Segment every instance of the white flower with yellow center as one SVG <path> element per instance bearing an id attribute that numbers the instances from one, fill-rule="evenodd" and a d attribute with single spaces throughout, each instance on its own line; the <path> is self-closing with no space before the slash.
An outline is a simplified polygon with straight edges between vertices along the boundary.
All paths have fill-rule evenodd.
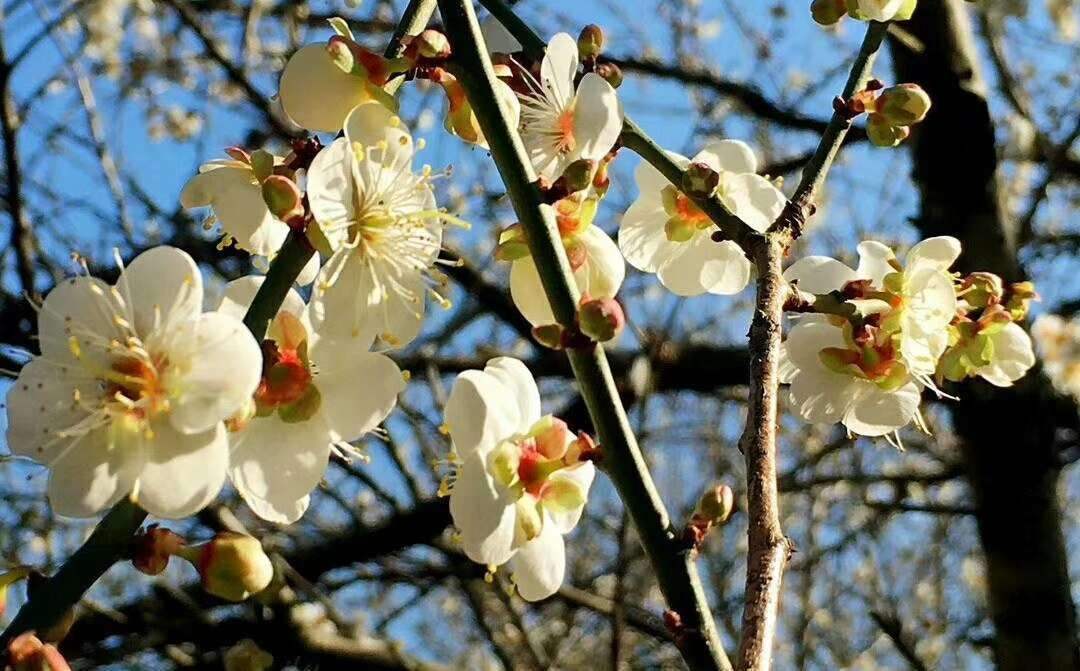
<path id="1" fill-rule="evenodd" d="M 483 371 L 471 370 L 458 375 L 445 408 L 446 422 L 457 454 L 458 466 L 450 494 L 450 510 L 468 558 L 492 568 L 509 563 L 514 584 L 522 598 L 533 601 L 545 598 L 558 591 L 565 575 L 565 547 L 563 537 L 575 527 L 582 514 L 596 470 L 590 461 L 583 461 L 576 442 L 564 423 L 550 416 L 541 417 L 539 392 L 531 373 L 521 361 L 505 357 L 491 360 Z"/>
<path id="2" fill-rule="evenodd" d="M 271 522 L 286 524 L 298 520 L 308 507 L 309 495 L 323 477 L 332 451 L 347 457 L 355 453 L 351 443 L 377 427 L 389 415 L 406 383 L 395 362 L 355 341 L 336 342 L 311 332 L 302 298 L 290 289 L 263 342 L 263 376 L 254 396 L 254 408 L 229 423 L 230 441 L 229 478 L 255 514 Z M 219 311 L 241 317 L 246 311 L 264 278 L 251 276 L 229 283 Z"/>
<path id="3" fill-rule="evenodd" d="M 581 159 L 599 161 L 612 149 L 622 129 L 623 111 L 614 88 L 597 73 L 587 73 L 576 83 L 579 67 L 578 43 L 568 33 L 558 33 L 549 42 L 542 62 L 539 82 L 530 72 L 521 71 L 530 91 L 526 94 L 519 94 L 521 136 L 536 172 L 550 182 L 558 179 L 569 164 Z"/>
<path id="4" fill-rule="evenodd" d="M 752 265 L 737 243 L 727 240 L 716 242 L 710 237 L 717 229 L 705 213 L 689 198 L 675 187 L 653 166 L 643 161 L 635 172 L 640 195 L 622 217 L 618 236 L 619 246 L 628 263 L 645 272 L 655 273 L 663 286 L 678 295 L 693 296 L 705 293 L 728 295 L 741 291 L 749 281 Z M 764 232 L 781 213 L 786 202 L 784 195 L 768 180 L 756 174 L 757 161 L 749 146 L 737 140 L 723 140 L 710 143 L 691 160 L 677 154 L 668 154 L 684 170 L 691 163 L 703 163 L 719 174 L 719 182 L 715 194 L 729 211 L 756 231 Z"/>
<path id="5" fill-rule="evenodd" d="M 257 342 L 238 318 L 216 312 L 202 313 L 203 283 L 196 264 L 186 253 L 171 247 L 157 247 L 140 254 L 120 275 L 115 287 L 92 277 L 78 277 L 61 283 L 51 291 L 38 312 L 41 353 L 24 367 L 8 395 L 8 444 L 13 453 L 36 460 L 50 467 L 48 494 L 55 512 L 74 517 L 90 517 L 129 494 L 147 511 L 159 517 L 180 518 L 197 512 L 216 497 L 225 479 L 228 460 L 228 440 L 224 421 L 247 405 L 258 384 L 262 359 Z"/>
<path id="6" fill-rule="evenodd" d="M 309 309 L 313 325 L 321 334 L 336 339 L 380 337 L 389 346 L 405 345 L 418 334 L 429 291 L 443 305 L 446 301 L 431 285 L 446 283 L 445 276 L 434 269 L 440 251 L 443 223 L 458 221 L 436 207 L 430 166 L 413 173 L 412 162 L 415 150 L 412 138 L 399 119 L 378 103 L 369 102 L 357 106 L 346 120 L 344 137 L 336 140 L 317 155 L 308 171 L 307 188 L 310 209 L 332 252 L 319 274 Z"/>

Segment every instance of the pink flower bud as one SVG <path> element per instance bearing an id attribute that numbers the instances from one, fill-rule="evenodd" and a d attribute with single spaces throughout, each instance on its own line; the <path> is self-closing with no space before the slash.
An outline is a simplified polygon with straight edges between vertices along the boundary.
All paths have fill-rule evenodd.
<path id="1" fill-rule="evenodd" d="M 623 77 L 621 69 L 615 63 L 601 63 L 595 68 L 595 73 L 601 77 L 606 81 L 614 88 L 618 89 L 623 81 Z"/>
<path id="2" fill-rule="evenodd" d="M 620 304 L 613 298 L 600 298 L 598 299 L 583 299 L 578 312 L 579 326 L 583 334 L 598 342 L 605 342 L 615 339 L 621 332 L 626 322 L 625 314 Z"/>
<path id="3" fill-rule="evenodd" d="M 288 223 L 291 220 L 304 215 L 303 196 L 298 186 L 290 179 L 281 175 L 271 175 L 262 182 L 262 193 L 264 201 L 272 214 L 279 219 Z"/>
<path id="4" fill-rule="evenodd" d="M 9 667 L 11 671 L 70 671 L 70 667 L 54 645 L 44 643 L 31 632 L 27 632 L 20 635 L 9 643 L 7 651 Z"/>
<path id="5" fill-rule="evenodd" d="M 578 37 L 577 43 L 580 59 L 585 60 L 596 58 L 602 52 L 605 40 L 604 34 L 601 28 L 594 24 L 589 24 L 583 28 Z"/>

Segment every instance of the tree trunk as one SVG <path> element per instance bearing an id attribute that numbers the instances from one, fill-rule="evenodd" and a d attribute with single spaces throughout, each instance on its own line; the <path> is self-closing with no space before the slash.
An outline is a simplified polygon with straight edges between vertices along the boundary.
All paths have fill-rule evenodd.
<path id="1" fill-rule="evenodd" d="M 1056 485 L 1060 468 L 1057 438 L 1062 430 L 1077 431 L 1076 404 L 1056 396 L 1045 377 L 1035 371 L 1013 388 L 999 389 L 981 381 L 963 385 L 952 411 L 967 473 L 975 494 L 979 534 L 987 562 L 990 613 L 996 630 L 994 649 L 998 668 L 1008 671 L 1074 671 L 1080 668 L 1080 655 Z M 964 250 L 958 265 L 960 271 L 987 270 L 1001 275 L 1007 282 L 1023 279 L 1016 248 L 1016 222 L 1008 220 L 999 191 L 994 132 L 968 14 L 971 7 L 961 0 L 922 0 L 913 19 L 902 25 L 923 45 L 919 52 L 894 40 L 892 47 L 898 81 L 918 82 L 929 93 L 934 105 L 926 120 L 914 129 L 910 144 L 913 155 L 913 177 L 922 195 L 922 211 L 916 224 L 925 236 L 952 234 L 961 240 Z"/>

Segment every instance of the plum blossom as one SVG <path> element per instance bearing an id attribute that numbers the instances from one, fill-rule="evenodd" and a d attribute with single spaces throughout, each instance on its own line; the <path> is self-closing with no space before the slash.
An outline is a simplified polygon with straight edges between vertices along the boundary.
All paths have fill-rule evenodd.
<path id="1" fill-rule="evenodd" d="M 372 430 L 388 416 L 406 383 L 395 362 L 353 340 L 336 342 L 311 331 L 303 301 L 295 291 L 290 290 L 270 327 L 263 348 L 263 371 L 252 409 L 229 422 L 229 478 L 254 513 L 271 522 L 289 524 L 300 518 L 308 507 L 310 493 L 321 480 L 332 451 L 347 456 L 355 452 L 350 443 Z M 250 276 L 229 283 L 218 311 L 242 317 L 265 278 Z"/>
<path id="2" fill-rule="evenodd" d="M 615 90 L 606 80 L 596 73 L 587 73 L 575 84 L 579 68 L 579 54 L 576 40 L 566 33 L 557 33 L 549 43 L 542 61 L 539 81 L 528 71 L 521 71 L 529 91 L 519 94 L 521 106 L 520 121 L 522 138 L 536 172 L 547 181 L 552 182 L 560 177 L 568 165 L 580 159 L 599 161 L 612 149 L 622 129 L 623 111 Z"/>
<path id="3" fill-rule="evenodd" d="M 751 264 L 738 244 L 729 240 L 716 242 L 710 237 L 715 228 L 708 216 L 649 163 L 641 162 L 635 175 L 640 195 L 622 217 L 618 237 L 619 247 L 628 262 L 639 270 L 657 274 L 661 284 L 677 295 L 693 296 L 705 293 L 728 295 L 741 291 L 750 280 Z M 713 141 L 691 159 L 669 152 L 672 159 L 683 169 L 692 163 L 703 163 L 720 175 L 715 194 L 729 211 L 756 231 L 764 231 L 779 216 L 787 199 L 769 180 L 756 174 L 757 161 L 749 146 L 738 140 Z"/>
<path id="4" fill-rule="evenodd" d="M 571 240 L 566 242 L 576 284 L 580 293 L 594 299 L 615 298 L 625 276 L 625 265 L 616 245 L 606 233 L 596 226 L 591 225 Z M 511 262 L 510 283 L 511 296 L 515 304 L 528 321 L 536 327 L 556 322 L 534 261 L 529 255 Z"/>
<path id="5" fill-rule="evenodd" d="M 247 406 L 258 385 L 262 360 L 257 342 L 237 317 L 216 312 L 202 313 L 203 283 L 197 265 L 184 251 L 162 245 L 142 253 L 123 269 L 115 286 L 85 275 L 62 282 L 50 292 L 37 314 L 42 355 L 25 365 L 7 397 L 8 443 L 14 454 L 34 459 L 50 467 L 48 496 L 58 514 L 76 517 L 90 517 L 128 495 L 152 515 L 179 519 L 200 510 L 217 495 L 226 477 L 229 452 L 225 420 Z"/>
<path id="6" fill-rule="evenodd" d="M 314 159 L 308 172 L 307 193 L 312 214 L 328 245 L 330 256 L 320 272 L 308 311 L 315 329 L 334 339 L 358 338 L 364 342 L 376 334 L 389 346 L 405 345 L 419 333 L 427 292 L 442 304 L 448 304 L 432 285 L 445 283 L 445 277 L 434 269 L 440 249 L 444 222 L 463 223 L 436 207 L 430 166 L 413 172 L 414 141 L 399 119 L 380 104 L 369 102 L 357 106 L 346 120 L 344 136 L 322 150 Z"/>
<path id="7" fill-rule="evenodd" d="M 1026 331 L 1019 324 L 1009 322 L 996 329 L 991 329 L 983 332 L 989 345 L 985 352 L 987 362 L 975 368 L 974 373 L 991 384 L 1000 387 L 1008 387 L 1023 377 L 1036 362 L 1032 340 Z"/>
<path id="8" fill-rule="evenodd" d="M 465 371 L 456 379 L 445 409 L 446 422 L 456 453 L 457 468 L 450 489 L 450 509 L 467 557 L 492 569 L 508 563 L 516 589 L 525 600 L 536 601 L 551 595 L 561 586 L 565 572 L 565 548 L 563 536 L 575 527 L 581 516 L 595 472 L 592 462 L 582 459 L 581 439 L 575 440 L 563 422 L 551 416 L 541 416 L 539 392 L 531 373 L 520 360 L 504 357 L 490 360 L 484 370 Z"/>

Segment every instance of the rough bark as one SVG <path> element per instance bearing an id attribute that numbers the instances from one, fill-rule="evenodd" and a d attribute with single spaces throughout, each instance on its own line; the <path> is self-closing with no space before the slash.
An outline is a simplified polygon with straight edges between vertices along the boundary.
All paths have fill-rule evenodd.
<path id="1" fill-rule="evenodd" d="M 1056 442 L 1062 431 L 1076 432 L 1076 405 L 1057 399 L 1045 378 L 1033 373 L 1015 387 L 1000 390 L 981 382 L 964 385 L 952 410 L 966 468 L 976 499 L 978 528 L 988 567 L 990 612 L 996 631 L 994 650 L 998 667 L 1007 671 L 1080 669 L 1075 620 L 1056 484 L 1060 466 Z M 1017 227 L 1002 208 L 993 126 L 968 15 L 971 7 L 960 0 L 924 0 L 906 27 L 925 47 L 918 54 L 897 43 L 892 44 L 898 80 L 917 82 L 930 94 L 935 107 L 914 133 L 911 141 L 914 179 L 922 195 L 922 211 L 916 223 L 924 236 L 951 234 L 962 240 L 964 252 L 958 264 L 960 271 L 990 270 L 1013 282 L 1024 278 L 1017 256 Z"/>

